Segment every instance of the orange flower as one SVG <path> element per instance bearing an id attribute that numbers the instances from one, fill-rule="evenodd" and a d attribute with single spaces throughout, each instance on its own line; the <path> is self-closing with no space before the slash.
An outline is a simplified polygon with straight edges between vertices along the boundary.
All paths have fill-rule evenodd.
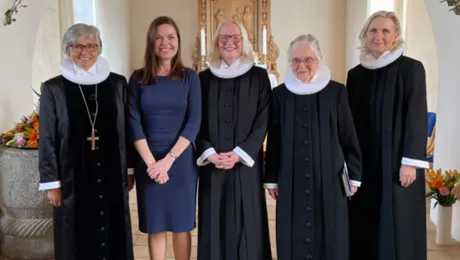
<path id="1" fill-rule="evenodd" d="M 435 170 L 430 169 L 427 173 L 426 179 L 426 183 L 432 188 L 434 189 L 438 189 L 444 186 L 443 175 L 442 177 L 441 170 L 433 171 Z"/>
<path id="2" fill-rule="evenodd" d="M 39 131 L 39 123 L 40 122 L 36 121 L 33 123 L 33 127 L 35 131 Z"/>
<path id="3" fill-rule="evenodd" d="M 38 137 L 39 137 L 36 131 L 32 129 L 29 131 L 24 133 L 24 134 L 27 138 L 28 139 L 27 144 L 28 147 L 34 148 L 38 147 Z"/>
<path id="4" fill-rule="evenodd" d="M 20 132 L 22 132 L 24 130 L 24 126 L 21 124 L 17 124 L 15 128 L 15 131 Z"/>
<path id="5" fill-rule="evenodd" d="M 36 141 L 28 140 L 27 142 L 27 146 L 31 148 L 37 148 L 38 146 L 38 142 Z"/>

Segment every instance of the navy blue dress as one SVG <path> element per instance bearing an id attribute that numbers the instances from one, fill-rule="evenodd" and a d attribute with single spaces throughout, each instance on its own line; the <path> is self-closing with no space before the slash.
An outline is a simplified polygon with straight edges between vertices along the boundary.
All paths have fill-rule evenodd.
<path id="1" fill-rule="evenodd" d="M 194 142 L 199 130 L 201 121 L 201 90 L 199 77 L 195 72 L 189 69 L 184 69 L 182 80 L 171 80 L 166 77 L 157 77 L 157 82 L 153 85 L 138 84 L 133 73 L 130 79 L 129 88 L 129 105 L 131 133 L 134 141 L 146 139 L 149 147 L 156 160 L 164 158 L 175 144 L 180 136 Z M 144 233 L 171 232 L 186 232 L 195 229 L 195 218 L 197 175 L 197 169 L 192 144 L 175 161 L 169 171 L 169 181 L 164 184 L 157 183 L 148 176 L 146 163 L 138 156 L 135 165 L 135 172 L 139 221 L 139 230 Z"/>

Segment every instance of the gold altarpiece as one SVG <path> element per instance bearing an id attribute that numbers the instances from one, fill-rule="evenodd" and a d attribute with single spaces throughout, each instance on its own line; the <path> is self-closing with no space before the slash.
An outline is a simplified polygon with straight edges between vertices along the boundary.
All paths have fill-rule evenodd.
<path id="1" fill-rule="evenodd" d="M 256 58 L 260 64 L 266 64 L 266 68 L 269 74 L 273 74 L 279 79 L 279 74 L 277 68 L 276 61 L 279 55 L 279 50 L 271 33 L 270 7 L 271 5 L 270 0 L 198 0 L 199 31 L 196 39 L 196 43 L 193 58 L 193 66 L 195 70 L 201 70 L 206 63 L 207 55 L 203 56 L 201 49 L 201 30 L 204 29 L 205 33 L 205 45 L 206 55 L 212 51 L 212 42 L 216 35 L 217 29 L 225 20 L 236 20 L 243 24 L 248 33 L 249 38 L 253 46 Z M 263 45 L 263 28 L 266 28 L 266 55 L 264 56 L 262 51 Z"/>

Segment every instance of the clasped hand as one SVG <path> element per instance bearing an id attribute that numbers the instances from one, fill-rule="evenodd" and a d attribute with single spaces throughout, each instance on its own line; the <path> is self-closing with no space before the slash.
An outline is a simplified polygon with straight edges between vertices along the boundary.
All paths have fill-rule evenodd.
<path id="1" fill-rule="evenodd" d="M 233 151 L 225 153 L 215 153 L 208 157 L 208 160 L 215 165 L 216 168 L 221 169 L 227 169 L 225 170 L 231 169 L 235 166 L 234 165 L 241 161 L 241 158 Z"/>
<path id="2" fill-rule="evenodd" d="M 161 184 L 162 184 L 166 183 L 169 179 L 169 177 L 168 172 L 171 167 L 173 162 L 172 157 L 166 157 L 154 163 L 148 165 L 147 172 L 151 179 L 153 179 L 157 182 Z"/>

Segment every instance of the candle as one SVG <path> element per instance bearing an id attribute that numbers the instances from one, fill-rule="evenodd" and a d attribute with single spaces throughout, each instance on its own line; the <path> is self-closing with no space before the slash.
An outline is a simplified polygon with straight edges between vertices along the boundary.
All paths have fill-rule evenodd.
<path id="1" fill-rule="evenodd" d="M 205 30 L 203 27 L 201 30 L 201 56 L 206 56 L 206 41 Z"/>
<path id="2" fill-rule="evenodd" d="M 262 54 L 265 55 L 267 54 L 267 30 L 264 26 L 263 31 L 263 35 L 262 39 L 263 37 L 262 41 L 263 45 L 262 50 Z"/>

